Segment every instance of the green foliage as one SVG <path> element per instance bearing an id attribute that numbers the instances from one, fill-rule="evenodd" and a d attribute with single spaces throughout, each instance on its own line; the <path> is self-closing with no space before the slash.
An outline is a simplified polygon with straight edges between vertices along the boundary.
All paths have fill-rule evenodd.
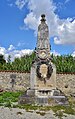
<path id="1" fill-rule="evenodd" d="M 11 61 L 11 55 L 9 55 L 7 61 L 9 64 Z"/>
<path id="2" fill-rule="evenodd" d="M 11 107 L 12 105 L 11 100 L 7 100 L 9 101 L 5 103 L 4 106 L 7 107 Z"/>
<path id="3" fill-rule="evenodd" d="M 40 106 L 37 106 L 29 104 L 24 104 L 26 105 L 22 104 L 24 105 L 18 105 L 18 107 L 26 110 L 27 111 L 34 110 L 38 110 Z"/>
<path id="4" fill-rule="evenodd" d="M 5 62 L 6 64 L 6 62 L 3 55 L 1 53 L 0 56 L 0 66 L 2 63 L 2 66 Z"/>
<path id="5" fill-rule="evenodd" d="M 2 104 L 6 106 L 11 106 L 11 102 L 17 102 L 18 101 L 18 97 L 24 92 L 4 92 L 0 94 L 0 105 L 2 105 Z"/>
<path id="6" fill-rule="evenodd" d="M 57 114 L 57 111 L 63 110 L 63 113 L 74 115 L 75 115 L 75 111 L 72 106 L 68 105 L 70 106 L 65 106 L 57 105 L 59 106 L 54 106 L 50 108 Z"/>
<path id="7" fill-rule="evenodd" d="M 70 55 L 66 55 L 62 56 L 63 55 L 60 56 L 56 56 L 58 57 L 52 56 L 53 60 L 53 63 L 56 65 L 57 73 L 75 73 L 75 58 L 74 58 Z"/>
<path id="8" fill-rule="evenodd" d="M 9 54 L 8 58 L 8 62 L 6 63 L 0 63 L 0 70 L 3 71 L 1 70 L 6 71 L 4 70 L 8 71 L 6 70 L 10 71 L 14 71 L 12 70 L 17 71 L 22 71 L 29 72 L 32 64 L 32 62 L 35 58 L 35 53 L 34 52 L 30 55 L 26 55 L 20 58 L 15 58 L 15 59 L 12 63 L 11 61 L 11 57 Z M 1 60 L 0 59 L 0 61 L 1 61 Z"/>
<path id="9" fill-rule="evenodd" d="M 2 92 L 0 95 L 0 106 L 10 107 L 8 108 L 12 107 L 17 108 L 17 107 L 23 109 L 25 109 L 27 111 L 31 111 L 32 113 L 33 110 L 37 110 L 37 113 L 43 116 L 44 116 L 46 111 L 53 110 L 53 111 L 55 114 L 55 116 L 57 116 L 61 119 L 63 119 L 61 118 L 65 115 L 63 114 L 68 114 L 75 115 L 75 103 L 74 105 L 75 100 L 75 99 L 74 99 L 70 97 L 69 96 L 69 100 L 70 104 L 67 106 L 58 105 L 56 106 L 40 106 L 42 105 L 39 106 L 34 104 L 34 105 L 29 104 L 21 105 L 18 104 L 18 100 L 19 96 L 23 94 L 23 92 Z"/>
<path id="10" fill-rule="evenodd" d="M 9 56 L 8 59 L 8 63 L 0 63 L 0 70 L 6 71 L 4 70 L 8 71 L 6 70 L 13 71 L 19 71 L 26 72 L 30 72 L 31 66 L 32 66 L 32 62 L 34 61 L 36 57 L 35 52 L 34 52 L 30 55 L 26 55 L 20 58 L 15 58 L 15 59 L 12 63 L 10 59 L 12 58 Z M 75 58 L 70 55 L 53 56 L 53 54 L 51 55 L 52 59 L 52 62 L 56 65 L 57 73 L 75 73 Z M 2 61 L 3 57 L 3 56 L 0 57 L 1 58 L 0 62 L 4 62 Z"/>
<path id="11" fill-rule="evenodd" d="M 64 116 L 62 111 L 60 110 L 59 110 L 55 113 L 55 117 L 56 116 L 61 119 L 64 119 L 62 117 Z"/>

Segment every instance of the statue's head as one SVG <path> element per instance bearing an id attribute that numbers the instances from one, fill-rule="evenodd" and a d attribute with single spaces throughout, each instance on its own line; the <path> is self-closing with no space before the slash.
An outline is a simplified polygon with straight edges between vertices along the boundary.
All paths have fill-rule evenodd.
<path id="1" fill-rule="evenodd" d="M 43 18 L 44 17 L 45 19 L 45 14 L 42 14 L 41 17 Z"/>
<path id="2" fill-rule="evenodd" d="M 46 21 L 45 16 L 45 14 L 42 14 L 41 17 L 41 22 L 45 22 Z"/>

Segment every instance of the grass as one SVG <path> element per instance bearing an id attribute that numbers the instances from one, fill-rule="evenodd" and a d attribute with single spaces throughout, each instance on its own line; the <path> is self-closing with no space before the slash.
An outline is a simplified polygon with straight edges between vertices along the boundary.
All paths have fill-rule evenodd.
<path id="1" fill-rule="evenodd" d="M 57 105 L 59 106 L 54 106 L 50 108 L 56 113 L 58 111 L 62 110 L 62 112 L 68 114 L 75 115 L 75 110 L 70 106 L 61 106 Z"/>
<path id="2" fill-rule="evenodd" d="M 37 110 L 38 108 L 38 106 L 34 106 L 30 104 L 27 104 L 23 105 L 18 105 L 19 108 L 22 108 L 26 110 L 26 111 L 31 110 Z"/>
<path id="3" fill-rule="evenodd" d="M 0 106 L 4 106 L 11 107 L 13 103 L 18 102 L 18 100 L 19 96 L 24 92 L 4 92 L 0 93 Z"/>
<path id="4" fill-rule="evenodd" d="M 75 98 L 71 97 L 69 97 L 69 105 L 67 106 L 63 106 L 59 105 L 55 106 L 43 106 L 33 105 L 29 104 L 21 105 L 18 104 L 18 100 L 19 96 L 23 94 L 23 92 L 2 92 L 0 95 L 0 106 L 11 107 L 18 108 L 16 107 L 24 109 L 27 111 L 31 111 L 30 112 L 34 110 L 36 110 L 36 113 L 42 115 L 43 116 L 46 114 L 44 113 L 50 110 L 52 110 L 55 114 L 55 116 L 57 116 L 61 119 L 63 119 L 61 118 L 65 115 L 63 114 L 68 114 L 75 115 Z"/>
<path id="5" fill-rule="evenodd" d="M 57 111 L 54 115 L 60 118 L 60 119 L 64 119 L 62 117 L 64 116 L 62 111 L 60 110 L 58 111 Z"/>

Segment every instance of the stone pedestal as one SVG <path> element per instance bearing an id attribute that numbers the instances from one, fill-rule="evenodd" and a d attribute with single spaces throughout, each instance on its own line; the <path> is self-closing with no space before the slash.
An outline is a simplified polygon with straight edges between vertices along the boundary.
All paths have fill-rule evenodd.
<path id="1" fill-rule="evenodd" d="M 47 64 L 48 62 L 43 61 L 45 62 L 41 63 L 43 62 L 39 63 L 35 62 L 32 66 L 31 68 L 30 81 L 30 87 L 31 85 L 30 89 L 35 90 L 36 90 L 35 93 L 35 95 L 38 95 L 40 92 L 40 90 L 42 94 L 44 90 L 45 91 L 48 93 L 51 92 L 52 89 L 56 89 L 56 68 L 54 64 L 50 62 L 49 63 L 50 64 Z M 52 69 L 51 70 L 52 70 L 52 74 L 49 74 L 50 71 L 48 71 L 48 69 L 49 65 L 50 65 Z"/>

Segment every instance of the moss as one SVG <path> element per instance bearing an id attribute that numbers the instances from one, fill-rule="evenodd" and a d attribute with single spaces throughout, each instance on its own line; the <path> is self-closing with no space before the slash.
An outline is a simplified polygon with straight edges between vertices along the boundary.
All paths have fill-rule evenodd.
<path id="1" fill-rule="evenodd" d="M 6 103 L 4 106 L 7 107 L 11 107 L 11 101 L 10 100 L 7 102 Z"/>
<path id="2" fill-rule="evenodd" d="M 51 107 L 51 108 L 55 113 L 60 110 L 63 110 L 63 113 L 74 115 L 75 115 L 75 111 L 72 106 L 58 106 L 60 105 L 56 106 Z"/>
<path id="3" fill-rule="evenodd" d="M 64 117 L 62 110 L 61 112 L 60 110 L 56 112 L 55 115 L 56 116 L 58 116 L 58 118 L 62 119 L 63 115 Z"/>
<path id="4" fill-rule="evenodd" d="M 75 110 L 70 106 L 66 107 L 65 108 L 64 113 L 68 114 L 75 115 Z"/>
<path id="5" fill-rule="evenodd" d="M 39 109 L 39 106 L 37 106 L 29 104 L 24 104 L 26 105 L 22 104 L 24 105 L 18 105 L 19 108 L 22 108 L 26 110 L 27 111 L 31 110 L 35 110 Z"/>
<path id="6" fill-rule="evenodd" d="M 58 105 L 56 106 L 52 106 L 51 108 L 55 113 L 59 110 L 65 110 L 65 106 L 62 106 Z"/>
<path id="7" fill-rule="evenodd" d="M 68 99 L 70 106 L 75 106 L 75 97 L 70 97 L 72 96 L 68 97 Z"/>
<path id="8" fill-rule="evenodd" d="M 70 106 L 59 106 L 61 105 L 53 106 L 40 106 L 30 105 L 26 104 L 28 105 L 18 105 L 18 107 L 26 110 L 26 111 L 33 110 L 46 111 L 53 110 L 53 111 L 56 115 L 58 111 L 59 113 L 60 111 L 59 115 L 62 115 L 62 112 L 68 114 L 75 115 L 75 110 Z"/>
<path id="9" fill-rule="evenodd" d="M 47 111 L 51 110 L 51 107 L 49 106 L 40 106 L 39 108 L 40 112 L 42 110 L 43 111 Z"/>

